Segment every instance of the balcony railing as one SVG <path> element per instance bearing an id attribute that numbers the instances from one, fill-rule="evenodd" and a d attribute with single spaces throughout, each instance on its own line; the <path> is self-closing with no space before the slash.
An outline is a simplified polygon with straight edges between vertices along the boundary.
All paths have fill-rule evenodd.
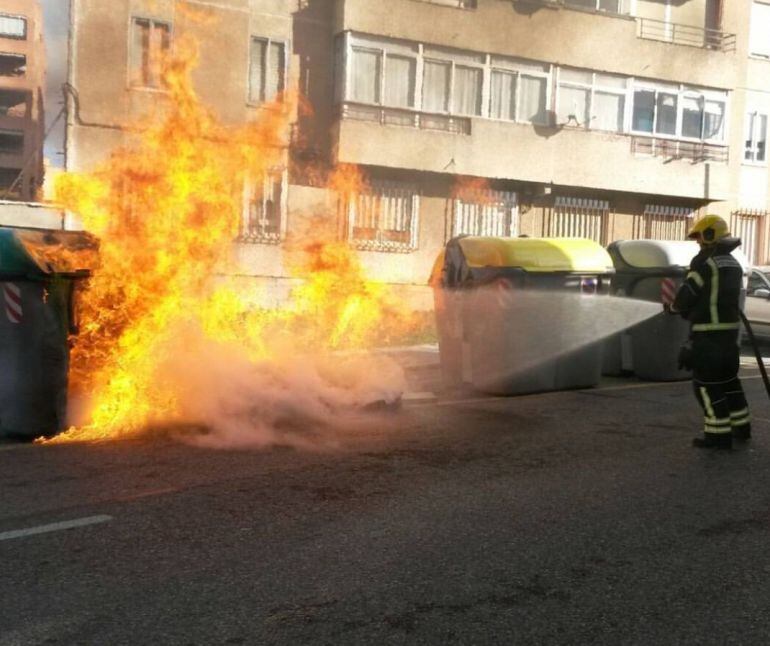
<path id="1" fill-rule="evenodd" d="M 633 136 L 632 141 L 632 153 L 640 155 L 649 155 L 677 159 L 690 160 L 694 162 L 712 161 L 726 163 L 729 159 L 729 150 L 727 146 L 707 143 L 682 141 L 652 137 L 645 137 Z"/>
<path id="2" fill-rule="evenodd" d="M 343 119 L 349 119 L 373 122 L 383 125 L 388 125 L 410 127 L 425 130 L 434 130 L 466 135 L 471 135 L 471 122 L 470 118 L 428 113 L 424 113 L 403 109 L 368 105 L 364 104 L 346 102 L 342 104 L 340 114 Z"/>
<path id="3" fill-rule="evenodd" d="M 477 6 L 477 0 L 417 0 L 415 1 L 423 2 L 463 9 L 475 9 Z"/>
<path id="4" fill-rule="evenodd" d="M 681 45 L 711 49 L 727 52 L 735 51 L 736 45 L 736 35 L 715 30 L 639 17 L 638 37 L 645 39 L 656 40 Z"/>

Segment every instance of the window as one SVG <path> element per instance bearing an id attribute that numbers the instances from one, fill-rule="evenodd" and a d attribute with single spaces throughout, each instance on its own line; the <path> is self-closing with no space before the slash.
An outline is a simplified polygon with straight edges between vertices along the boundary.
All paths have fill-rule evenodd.
<path id="1" fill-rule="evenodd" d="M 547 124 L 547 90 L 550 69 L 548 65 L 497 57 L 491 59 L 490 117 L 496 119 Z"/>
<path id="2" fill-rule="evenodd" d="M 585 127 L 589 126 L 590 100 L 593 72 L 565 69 L 559 69 L 559 96 L 557 110 L 557 118 L 559 123 L 572 123 Z"/>
<path id="3" fill-rule="evenodd" d="M 565 5 L 569 7 L 579 7 L 592 10 L 618 14 L 628 14 L 630 10 L 630 4 L 629 0 L 565 0 Z"/>
<path id="4" fill-rule="evenodd" d="M 142 18 L 134 18 L 132 24 L 132 39 L 130 81 L 131 86 L 157 89 L 162 87 L 162 72 L 163 60 L 170 48 L 170 24 Z"/>
<path id="5" fill-rule="evenodd" d="M 416 101 L 417 50 L 414 45 L 376 41 L 375 39 L 359 38 L 351 49 L 351 59 L 348 96 L 355 102 L 401 108 L 414 108 Z"/>
<path id="6" fill-rule="evenodd" d="M 514 236 L 518 234 L 518 210 L 516 193 L 491 190 L 478 190 L 470 192 L 462 192 L 454 199 L 452 228 L 451 233 L 452 237 L 463 234 L 478 236 L 493 236 L 497 237 Z"/>
<path id="7" fill-rule="evenodd" d="M 270 243 L 278 243 L 284 235 L 286 219 L 284 215 L 286 210 L 285 194 L 286 172 L 282 169 L 274 169 L 265 173 L 258 181 L 247 184 L 244 194 L 244 214 L 240 239 L 245 242 Z"/>
<path id="8" fill-rule="evenodd" d="M 348 238 L 353 245 L 359 249 L 379 251 L 410 252 L 418 248 L 419 216 L 419 196 L 416 188 L 405 183 L 379 180 L 372 183 L 365 191 L 351 196 L 347 204 Z"/>
<path id="9" fill-rule="evenodd" d="M 750 22 L 750 27 L 749 48 L 750 54 L 770 58 L 770 25 L 770 3 L 764 2 L 754 1 L 752 7 L 752 12 Z"/>
<path id="10" fill-rule="evenodd" d="M 747 116 L 745 131 L 744 161 L 763 164 L 766 163 L 766 149 L 767 123 L 768 119 L 767 115 L 756 112 L 750 112 Z"/>
<path id="11" fill-rule="evenodd" d="M 459 65 L 456 65 L 454 75 L 453 104 L 452 113 L 460 115 L 473 115 L 477 116 L 481 115 L 482 106 L 481 99 L 483 72 L 481 68 L 468 67 Z"/>
<path id="12" fill-rule="evenodd" d="M 557 196 L 547 222 L 547 237 L 579 237 L 591 239 L 602 244 L 605 243 L 607 223 L 609 215 L 609 201 L 574 197 Z"/>
<path id="13" fill-rule="evenodd" d="M 656 105 L 655 128 L 656 134 L 676 135 L 677 128 L 678 98 L 677 94 L 657 91 L 656 94 Z"/>
<path id="14" fill-rule="evenodd" d="M 19 39 L 26 39 L 27 35 L 27 22 L 26 18 L 19 16 L 0 14 L 0 37 Z"/>
<path id="15" fill-rule="evenodd" d="M 0 76 L 7 77 L 24 77 L 26 74 L 26 65 L 27 61 L 25 55 L 12 53 L 0 52 Z"/>
<path id="16" fill-rule="evenodd" d="M 625 77 L 567 68 L 560 68 L 559 75 L 557 114 L 557 123 L 616 132 L 620 132 L 624 130 L 625 98 L 627 81 Z"/>
<path id="17" fill-rule="evenodd" d="M 370 50 L 353 47 L 353 65 L 352 96 L 353 100 L 358 102 L 379 104 L 381 100 L 380 94 L 381 86 L 381 79 L 379 74 L 381 67 L 381 53 L 376 50 Z"/>
<path id="18" fill-rule="evenodd" d="M 24 150 L 24 135 L 22 131 L 0 129 L 0 153 L 15 154 L 22 154 Z"/>
<path id="19" fill-rule="evenodd" d="M 728 91 L 686 86 L 568 67 L 555 68 L 550 64 L 530 60 L 442 48 L 346 32 L 336 53 L 344 74 L 337 75 L 336 95 L 343 103 L 341 112 L 344 118 L 359 118 L 384 124 L 431 128 L 431 121 L 454 121 L 450 128 L 442 123 L 440 130 L 470 132 L 473 117 L 485 117 L 502 121 L 551 125 L 555 114 L 557 123 L 607 132 L 645 134 L 654 137 L 648 141 L 682 139 L 695 151 L 694 142 L 708 142 L 726 155 L 727 149 L 724 145 L 728 100 Z M 557 83 L 552 83 L 553 69 L 558 73 Z M 634 141 L 647 139 L 635 136 Z M 421 112 L 412 115 L 407 110 Z"/>
<path id="20" fill-rule="evenodd" d="M 635 232 L 635 238 L 641 238 L 659 240 L 685 240 L 692 220 L 697 214 L 697 210 L 692 208 L 655 204 L 646 204 L 640 225 Z"/>
<path id="21" fill-rule="evenodd" d="M 27 114 L 28 104 L 32 101 L 29 93 L 20 91 L 8 90 L 0 90 L 0 115 L 24 118 Z"/>
<path id="22" fill-rule="evenodd" d="M 344 61 L 344 87 L 338 81 L 337 90 L 343 101 L 401 109 L 418 110 L 431 118 L 441 115 L 463 117 L 489 116 L 503 120 L 547 124 L 551 65 L 547 64 L 423 45 L 358 34 L 349 34 L 345 37 L 344 54 L 336 59 Z M 403 119 L 404 115 L 387 114 L 383 119 Z M 405 124 L 417 123 L 407 115 Z"/>
<path id="23" fill-rule="evenodd" d="M 633 89 L 632 128 L 633 132 L 647 133 L 661 136 L 714 141 L 722 141 L 724 137 L 724 125 L 727 100 L 727 92 L 664 85 L 654 86 L 640 81 Z"/>
<path id="24" fill-rule="evenodd" d="M 634 91 L 634 99 L 632 121 L 633 130 L 652 134 L 675 135 L 677 130 L 678 94 L 676 90 L 668 91 L 655 88 L 641 88 Z"/>
<path id="25" fill-rule="evenodd" d="M 476 8 L 477 4 L 477 0 L 420 0 L 424 2 L 452 7 L 466 9 L 471 9 Z"/>
<path id="26" fill-rule="evenodd" d="M 285 43 L 272 41 L 267 39 L 253 37 L 251 41 L 249 75 L 249 102 L 255 104 L 274 101 L 285 88 L 286 64 L 286 48 Z"/>
<path id="27" fill-rule="evenodd" d="M 416 60 L 409 57 L 394 55 L 388 55 L 385 61 L 385 105 L 406 108 L 415 107 Z"/>
<path id="28" fill-rule="evenodd" d="M 423 110 L 431 112 L 448 112 L 451 80 L 451 63 L 426 60 L 424 64 L 423 93 Z"/>
<path id="29" fill-rule="evenodd" d="M 467 52 L 451 52 L 426 48 L 423 75 L 423 111 L 438 112 L 464 116 L 482 116 L 482 93 L 484 62 L 485 57 Z"/>

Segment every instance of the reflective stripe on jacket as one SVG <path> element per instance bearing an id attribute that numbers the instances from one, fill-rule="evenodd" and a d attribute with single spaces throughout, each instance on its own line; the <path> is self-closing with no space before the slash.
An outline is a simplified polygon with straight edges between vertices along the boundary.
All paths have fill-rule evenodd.
<path id="1" fill-rule="evenodd" d="M 743 270 L 740 263 L 729 253 L 741 243 L 736 238 L 727 238 L 713 246 L 705 248 L 693 258 L 689 271 L 674 300 L 673 309 L 687 318 L 691 323 L 693 332 L 704 332 L 737 329 L 740 324 L 739 306 L 743 279 Z"/>

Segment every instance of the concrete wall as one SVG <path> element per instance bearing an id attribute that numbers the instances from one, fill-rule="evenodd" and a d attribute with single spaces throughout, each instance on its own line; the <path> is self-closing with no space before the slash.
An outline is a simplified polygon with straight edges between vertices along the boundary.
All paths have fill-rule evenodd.
<path id="1" fill-rule="evenodd" d="M 107 155 L 113 146 L 124 140 L 121 128 L 162 107 L 166 94 L 161 90 L 131 85 L 129 78 L 130 54 L 130 28 L 132 18 L 147 18 L 171 24 L 173 43 L 190 36 L 198 43 L 198 63 L 193 73 L 195 87 L 201 98 L 225 123 L 242 123 L 253 118 L 263 107 L 249 103 L 248 90 L 249 49 L 252 36 L 274 39 L 291 46 L 294 27 L 291 10 L 296 5 L 288 0 L 222 0 L 215 2 L 198 1 L 182 3 L 171 0 L 118 0 L 108 3 L 98 0 L 73 0 L 72 17 L 75 35 L 72 60 L 71 81 L 78 94 L 80 111 L 73 108 L 69 126 L 72 133 L 68 149 L 68 168 L 90 169 Z M 299 58 L 291 54 L 288 66 L 288 87 L 298 87 Z"/>
<path id="2" fill-rule="evenodd" d="M 189 33 L 200 42 L 200 63 L 193 78 L 203 100 L 226 122 L 243 123 L 263 109 L 248 103 L 248 54 L 251 35 L 281 40 L 290 46 L 289 87 L 307 99 L 297 115 L 289 164 L 288 231 L 298 231 L 305 217 L 319 216 L 341 227 L 337 197 L 306 176 L 325 171 L 334 160 L 359 164 L 381 177 L 392 175 L 420 185 L 419 250 L 409 253 L 361 252 L 360 256 L 373 277 L 402 285 L 408 298 L 427 303 L 424 283 L 437 252 L 448 238 L 452 186 L 458 174 L 501 180 L 521 196 L 520 233 L 541 236 L 552 199 L 525 198 L 535 185 L 553 185 L 555 194 L 576 195 L 607 200 L 613 205 L 607 233 L 611 239 L 632 237 L 646 203 L 700 208 L 728 215 L 742 203 L 767 204 L 767 166 L 748 168 L 742 163 L 744 114 L 750 99 L 770 91 L 770 62 L 748 60 L 749 3 L 726 3 L 722 29 L 739 34 L 734 53 L 638 38 L 639 23 L 633 19 L 543 4 L 478 0 L 477 10 L 466 10 L 411 0 L 191 0 L 183 5 L 172 0 L 73 0 L 74 50 L 71 79 L 80 96 L 80 115 L 70 114 L 68 164 L 71 169 L 89 170 L 127 137 L 120 128 L 164 101 L 162 91 L 132 88 L 128 80 L 131 15 L 171 22 L 175 40 Z M 706 163 L 633 155 L 630 136 L 567 128 L 563 130 L 472 118 L 470 136 L 338 119 L 334 90 L 336 37 L 347 30 L 491 54 L 507 55 L 639 77 L 730 90 L 731 100 L 727 138 L 730 148 L 729 163 Z M 289 285 L 281 245 L 236 244 L 245 281 L 258 278 L 267 300 L 280 299 Z M 661 0 L 636 0 L 639 16 L 704 27 L 710 0 L 672 1 L 669 13 Z"/>
<path id="3" fill-rule="evenodd" d="M 64 213 L 58 209 L 37 203 L 7 201 L 1 200 L 0 205 L 0 226 L 52 229 L 63 229 L 65 221 Z"/>
<path id="4" fill-rule="evenodd" d="M 560 131 L 482 119 L 473 119 L 471 136 L 381 125 L 345 119 L 340 122 L 338 153 L 340 161 L 439 172 L 452 172 L 463 175 L 506 178 L 532 182 L 698 199 L 728 199 L 728 165 L 721 163 L 704 164 L 658 157 L 638 157 L 631 153 L 631 137 L 573 129 Z"/>

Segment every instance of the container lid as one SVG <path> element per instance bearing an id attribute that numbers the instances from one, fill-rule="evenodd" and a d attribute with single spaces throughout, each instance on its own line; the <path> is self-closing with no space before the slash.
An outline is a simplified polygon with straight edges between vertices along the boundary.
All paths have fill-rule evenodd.
<path id="1" fill-rule="evenodd" d="M 506 238 L 484 237 L 463 237 L 458 241 L 469 267 L 514 267 L 523 269 L 529 272 L 556 272 L 605 273 L 614 271 L 612 261 L 606 250 L 599 244 L 591 240 L 582 238 Z"/>
<path id="2" fill-rule="evenodd" d="M 689 267 L 692 259 L 700 251 L 697 243 L 693 241 L 647 240 L 629 240 L 627 241 L 617 241 L 611 245 L 617 252 L 621 260 L 631 267 L 638 268 L 650 268 Z"/>
<path id="3" fill-rule="evenodd" d="M 10 276 L 37 279 L 58 275 L 75 277 L 87 275 L 96 266 L 98 246 L 97 239 L 89 233 L 54 230 L 0 227 L 0 278 Z"/>

